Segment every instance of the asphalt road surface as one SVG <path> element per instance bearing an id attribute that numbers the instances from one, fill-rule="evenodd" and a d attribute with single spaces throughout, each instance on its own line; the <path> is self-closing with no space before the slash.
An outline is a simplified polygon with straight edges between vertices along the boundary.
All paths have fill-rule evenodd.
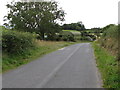
<path id="1" fill-rule="evenodd" d="M 31 62 L 16 69 L 3 74 L 2 77 L 2 84 L 3 88 L 100 88 L 101 86 L 101 84 L 98 72 L 95 61 L 92 47 L 91 47 L 90 43 L 80 43 L 82 44 L 77 44 L 60 49 L 59 50 L 52 53 L 48 54 L 41 58 Z"/>

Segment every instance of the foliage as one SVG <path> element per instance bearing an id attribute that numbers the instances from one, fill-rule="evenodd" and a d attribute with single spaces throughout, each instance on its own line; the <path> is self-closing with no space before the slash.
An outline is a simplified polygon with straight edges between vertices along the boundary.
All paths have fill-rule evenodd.
<path id="1" fill-rule="evenodd" d="M 83 38 L 85 37 L 86 39 L 86 36 L 89 40 L 91 38 L 92 41 L 96 40 L 101 37 L 102 33 L 103 35 L 103 30 L 100 28 L 90 28 L 92 29 L 87 29 L 83 31 L 81 31 L 81 34 Z"/>
<path id="2" fill-rule="evenodd" d="M 95 35 L 90 33 L 91 32 L 85 31 L 81 31 L 81 40 L 89 41 L 93 41 L 96 40 L 96 36 Z"/>
<path id="3" fill-rule="evenodd" d="M 85 27 L 83 23 L 81 22 L 76 22 L 78 23 L 65 24 L 61 27 L 65 30 L 79 30 L 77 31 L 85 30 Z"/>
<path id="4" fill-rule="evenodd" d="M 98 43 L 94 42 L 93 45 L 94 50 L 97 62 L 97 65 L 101 73 L 103 82 L 103 87 L 106 88 L 116 88 L 116 89 L 117 90 L 118 87 L 119 89 L 120 87 L 120 81 L 118 68 L 119 66 L 118 67 L 118 62 L 117 62 L 115 57 L 114 56 L 110 54 L 111 53 L 102 48 L 101 47 Z"/>
<path id="5" fill-rule="evenodd" d="M 69 32 L 73 34 L 74 36 L 74 41 L 80 41 L 81 36 L 81 32 L 76 30 L 63 30 L 63 32 Z"/>
<path id="6" fill-rule="evenodd" d="M 120 58 L 118 54 L 119 54 L 118 49 L 119 48 L 118 45 L 119 38 L 117 37 L 119 36 L 118 27 L 117 25 L 109 24 L 111 25 L 107 25 L 107 26 L 103 28 L 103 32 L 104 30 L 102 37 L 101 35 L 101 39 L 99 41 L 101 46 L 105 48 L 111 52 L 111 53 L 117 57 L 118 57 L 118 60 L 120 60 Z"/>
<path id="7" fill-rule="evenodd" d="M 25 51 L 30 48 L 34 47 L 35 45 L 35 43 L 34 38 L 35 40 L 35 35 L 33 34 L 27 33 L 26 31 L 26 33 L 14 31 L 8 30 L 3 30 L 2 33 L 2 46 L 3 52 L 7 52 L 5 53 L 11 54 L 12 52 L 13 55 L 18 54 L 23 54 L 24 52 Z"/>
<path id="8" fill-rule="evenodd" d="M 111 24 L 113 25 L 111 25 L 110 23 L 110 25 L 103 28 L 104 31 L 103 36 L 104 37 L 108 38 L 112 37 L 113 38 L 118 39 L 118 26 L 116 25 Z"/>
<path id="9" fill-rule="evenodd" d="M 60 27 L 57 22 L 60 21 L 64 21 L 64 15 L 65 15 L 64 11 L 60 8 L 58 7 L 58 3 L 54 1 L 43 1 L 41 2 L 12 2 L 11 4 L 7 4 L 7 8 L 9 9 L 9 12 L 7 16 L 6 15 L 4 21 L 9 21 L 9 23 L 5 23 L 4 25 L 5 25 L 12 28 L 16 30 L 21 30 L 29 32 L 35 32 L 39 34 L 40 34 L 41 38 L 44 39 L 44 37 L 45 33 L 51 35 L 51 36 L 60 31 L 59 27 Z"/>
<path id="10" fill-rule="evenodd" d="M 57 34 L 59 33 L 60 30 L 61 32 L 61 27 L 58 25 L 57 25 L 51 30 L 54 30 L 54 32 L 50 32 L 44 34 L 48 37 L 44 40 L 46 40 L 57 41 L 55 40 L 59 37 L 58 36 Z M 55 33 L 56 30 L 58 32 Z M 57 28 L 56 29 L 56 27 L 57 27 Z"/>
<path id="11" fill-rule="evenodd" d="M 64 31 L 60 32 L 59 38 L 60 36 L 61 40 L 66 41 L 75 41 L 74 36 L 74 34 L 68 31 Z"/>

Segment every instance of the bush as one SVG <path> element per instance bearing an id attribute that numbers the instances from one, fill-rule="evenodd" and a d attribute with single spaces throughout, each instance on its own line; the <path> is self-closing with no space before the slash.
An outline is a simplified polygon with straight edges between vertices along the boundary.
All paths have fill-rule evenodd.
<path id="1" fill-rule="evenodd" d="M 118 39 L 118 32 L 119 34 L 118 30 L 118 26 L 114 25 L 111 26 L 105 29 L 103 33 L 103 37 L 107 37 L 108 38 L 112 37 L 113 38 Z"/>
<path id="2" fill-rule="evenodd" d="M 70 32 L 68 31 L 65 31 L 61 32 L 59 36 L 61 37 L 61 40 L 66 41 L 75 41 L 74 35 Z"/>
<path id="3" fill-rule="evenodd" d="M 85 41 L 92 41 L 90 37 L 86 36 L 82 36 L 80 39 L 80 40 Z"/>
<path id="4" fill-rule="evenodd" d="M 3 30 L 2 35 L 2 46 L 3 52 L 5 52 L 9 54 L 21 54 L 25 51 L 31 47 L 34 47 L 35 45 L 35 37 L 36 35 L 35 34 L 31 34 L 26 32 L 19 32 L 8 30 Z"/>
<path id="5" fill-rule="evenodd" d="M 118 38 L 119 34 L 118 27 L 117 25 L 109 25 L 104 28 L 103 29 L 104 33 L 103 31 L 103 34 L 99 40 L 101 46 L 105 48 L 109 51 L 110 51 L 111 54 L 116 56 L 118 61 L 119 60 L 120 60 L 119 52 L 119 48 L 118 43 L 120 38 Z"/>

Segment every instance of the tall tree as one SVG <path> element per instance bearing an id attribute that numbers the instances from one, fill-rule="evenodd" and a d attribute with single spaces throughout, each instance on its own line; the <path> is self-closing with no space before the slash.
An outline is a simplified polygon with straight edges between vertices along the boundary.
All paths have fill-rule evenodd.
<path id="1" fill-rule="evenodd" d="M 45 33 L 54 34 L 57 32 L 59 32 L 60 29 L 56 29 L 58 28 L 58 24 L 57 21 L 64 21 L 64 17 L 65 15 L 64 11 L 60 8 L 58 8 L 58 3 L 54 1 L 43 1 L 41 2 L 12 2 L 11 4 L 7 4 L 7 8 L 9 8 L 9 13 L 6 17 L 5 15 L 5 21 L 8 20 L 9 22 L 10 23 L 5 23 L 5 25 L 11 27 L 16 30 L 21 30 L 29 32 L 35 32 L 40 34 L 43 39 L 44 39 L 44 35 Z"/>

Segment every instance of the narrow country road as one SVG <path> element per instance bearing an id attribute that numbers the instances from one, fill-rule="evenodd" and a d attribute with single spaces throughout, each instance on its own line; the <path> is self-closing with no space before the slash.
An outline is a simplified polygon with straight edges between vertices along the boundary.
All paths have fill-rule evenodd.
<path id="1" fill-rule="evenodd" d="M 2 82 L 3 88 L 100 88 L 101 86 L 100 80 L 96 66 L 92 47 L 91 47 L 90 43 L 80 43 L 82 44 L 77 44 L 60 49 L 59 50 L 52 53 L 48 54 L 41 58 L 30 63 L 20 67 L 16 69 L 3 74 L 2 77 Z"/>

